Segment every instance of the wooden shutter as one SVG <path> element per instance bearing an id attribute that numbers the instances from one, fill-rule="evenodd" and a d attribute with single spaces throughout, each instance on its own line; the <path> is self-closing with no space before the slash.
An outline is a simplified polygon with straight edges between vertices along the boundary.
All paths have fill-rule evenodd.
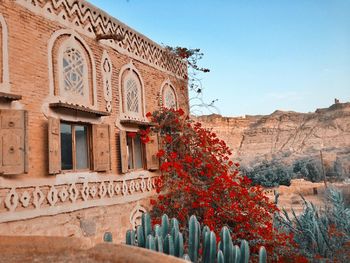
<path id="1" fill-rule="evenodd" d="M 122 173 L 126 173 L 128 170 L 128 155 L 127 150 L 128 152 L 127 143 L 126 131 L 121 130 L 119 131 L 120 147 L 121 165 L 121 171 Z"/>
<path id="2" fill-rule="evenodd" d="M 159 150 L 158 139 L 158 134 L 155 133 L 151 133 L 149 136 L 151 141 L 145 144 L 146 160 L 146 168 L 149 170 L 155 170 L 159 169 L 159 160 L 157 156 L 158 150 Z"/>
<path id="3" fill-rule="evenodd" d="M 23 110 L 0 110 L 0 117 L 1 121 L 0 128 L 0 173 L 9 175 L 14 174 L 21 174 L 27 172 L 27 166 L 28 168 L 27 159 L 26 145 L 27 123 L 27 112 Z"/>
<path id="4" fill-rule="evenodd" d="M 109 125 L 107 124 L 101 124 L 97 125 L 93 125 L 93 158 L 94 170 L 97 171 L 109 171 L 110 169 L 110 132 Z"/>
<path id="5" fill-rule="evenodd" d="M 57 174 L 61 172 L 61 157 L 60 136 L 60 120 L 55 118 L 49 117 L 48 121 L 48 137 L 49 159 L 49 174 Z"/>

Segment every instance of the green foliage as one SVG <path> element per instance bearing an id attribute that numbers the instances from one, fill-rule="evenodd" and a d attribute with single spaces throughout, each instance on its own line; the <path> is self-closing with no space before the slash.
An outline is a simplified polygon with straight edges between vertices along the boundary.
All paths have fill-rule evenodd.
<path id="1" fill-rule="evenodd" d="M 333 261 L 348 262 L 350 261 L 350 250 L 349 246 L 350 240 L 350 208 L 346 207 L 341 192 L 335 189 L 329 189 L 327 193 L 327 202 L 325 207 L 321 210 L 317 208 L 311 203 L 307 201 L 303 198 L 304 202 L 304 210 L 300 215 L 296 215 L 295 211 L 292 209 L 292 219 L 284 209 L 283 215 L 278 217 L 277 223 L 288 232 L 294 234 L 294 239 L 299 245 L 302 254 L 310 259 L 321 258 L 329 259 Z"/>
<path id="2" fill-rule="evenodd" d="M 156 224 L 153 230 L 145 239 L 145 228 L 148 229 L 147 219 L 150 219 L 148 214 L 142 215 L 142 226 L 137 226 L 136 231 L 130 230 L 126 231 L 126 244 L 142 247 L 155 251 L 161 252 L 170 255 L 185 259 L 187 261 L 207 263 L 213 263 L 217 262 L 222 263 L 245 263 L 249 262 L 250 252 L 248 241 L 242 240 L 240 249 L 236 244 L 234 247 L 231 236 L 230 231 L 226 226 L 221 229 L 220 236 L 221 241 L 217 245 L 215 233 L 206 226 L 202 229 L 200 224 L 195 216 L 191 216 L 188 225 L 189 227 L 186 233 L 188 233 L 188 239 L 187 243 L 188 249 L 186 254 L 183 234 L 179 231 L 180 227 L 177 220 L 173 218 L 170 222 L 171 227 L 169 232 L 169 218 L 165 215 L 162 216 L 162 226 Z M 266 250 L 262 246 L 259 253 L 259 262 L 266 262 Z M 202 250 L 202 255 L 199 254 L 200 247 Z M 162 237 L 165 233 L 165 239 Z"/>
<path id="3" fill-rule="evenodd" d="M 242 168 L 242 172 L 246 175 L 252 180 L 254 185 L 261 185 L 265 187 L 273 187 L 283 185 L 289 186 L 292 178 L 292 174 L 288 167 L 276 161 L 269 162 L 265 161 L 265 162 L 250 169 L 246 168 Z"/>

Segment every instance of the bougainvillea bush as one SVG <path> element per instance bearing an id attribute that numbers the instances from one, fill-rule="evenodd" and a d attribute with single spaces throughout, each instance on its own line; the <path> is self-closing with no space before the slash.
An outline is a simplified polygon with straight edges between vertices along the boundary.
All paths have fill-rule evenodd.
<path id="1" fill-rule="evenodd" d="M 159 218 L 164 212 L 170 216 L 178 218 L 182 225 L 186 225 L 190 215 L 196 215 L 200 221 L 207 225 L 217 233 L 225 225 L 231 229 L 233 240 L 247 239 L 253 247 L 253 251 L 261 245 L 265 246 L 269 252 L 275 255 L 280 259 L 291 254 L 294 247 L 292 236 L 276 231 L 273 226 L 273 215 L 279 210 L 264 194 L 261 186 L 252 186 L 250 180 L 245 176 L 240 175 L 237 169 L 240 165 L 230 160 L 231 152 L 225 142 L 217 138 L 216 134 L 202 127 L 200 123 L 193 122 L 188 118 L 183 110 L 162 109 L 153 113 L 148 113 L 147 117 L 156 124 L 152 131 L 159 133 L 161 146 L 159 152 L 161 176 L 157 181 L 158 198 L 150 201 L 153 206 L 153 218 Z M 294 258 L 291 262 L 296 262 Z"/>

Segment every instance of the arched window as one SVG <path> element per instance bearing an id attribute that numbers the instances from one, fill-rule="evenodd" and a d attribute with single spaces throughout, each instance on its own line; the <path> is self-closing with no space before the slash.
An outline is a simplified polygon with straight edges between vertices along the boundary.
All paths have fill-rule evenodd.
<path id="1" fill-rule="evenodd" d="M 163 89 L 163 107 L 171 109 L 169 108 L 177 109 L 177 101 L 175 91 L 173 87 L 170 83 L 165 83 L 163 86 L 162 91 Z"/>
<path id="2" fill-rule="evenodd" d="M 53 33 L 48 43 L 48 62 L 49 78 L 50 98 L 63 103 L 74 104 L 94 109 L 98 109 L 97 101 L 96 78 L 96 68 L 93 53 L 82 37 L 81 37 L 75 32 L 69 29 L 62 29 Z"/>
<path id="3" fill-rule="evenodd" d="M 122 105 L 121 110 L 122 114 L 122 118 L 139 120 L 143 122 L 144 116 L 144 103 L 142 82 L 138 73 L 134 66 L 130 62 L 121 72 L 121 88 L 122 92 L 121 96 L 122 100 Z"/>
<path id="4" fill-rule="evenodd" d="M 60 96 L 68 98 L 74 98 L 74 100 L 82 102 L 89 102 L 89 91 L 88 70 L 88 66 L 87 61 L 85 57 L 84 52 L 75 39 L 71 37 L 62 44 L 59 51 L 58 61 L 59 79 L 59 90 Z"/>

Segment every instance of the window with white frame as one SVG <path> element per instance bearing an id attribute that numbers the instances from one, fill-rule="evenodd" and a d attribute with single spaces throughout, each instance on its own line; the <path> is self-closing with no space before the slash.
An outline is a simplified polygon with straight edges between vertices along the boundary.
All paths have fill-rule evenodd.
<path id="1" fill-rule="evenodd" d="M 163 107 L 171 109 L 169 108 L 177 109 L 177 102 L 175 92 L 172 86 L 168 84 L 166 84 L 163 89 Z"/>
<path id="2" fill-rule="evenodd" d="M 60 48 L 58 61 L 59 69 L 59 78 L 60 96 L 75 100 L 76 101 L 84 103 L 89 102 L 89 93 L 88 70 L 88 64 L 83 50 L 74 38 L 71 38 L 64 42 Z"/>

